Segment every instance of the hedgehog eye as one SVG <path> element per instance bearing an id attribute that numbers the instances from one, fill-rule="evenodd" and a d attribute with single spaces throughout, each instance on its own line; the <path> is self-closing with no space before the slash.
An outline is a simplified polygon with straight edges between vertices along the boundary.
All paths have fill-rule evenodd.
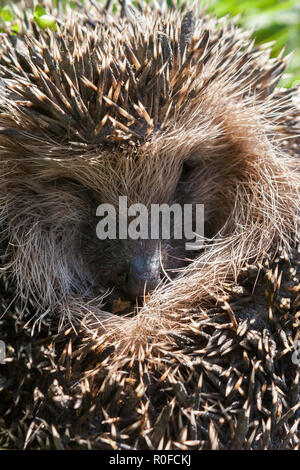
<path id="1" fill-rule="evenodd" d="M 179 180 L 182 181 L 184 181 L 188 179 L 191 174 L 193 170 L 193 165 L 192 165 L 186 161 L 184 163 L 183 161 L 181 173 Z"/>
<path id="2" fill-rule="evenodd" d="M 123 283 L 127 283 L 129 278 L 129 276 L 128 272 L 124 271 L 122 272 L 118 275 L 118 277 L 119 281 Z"/>

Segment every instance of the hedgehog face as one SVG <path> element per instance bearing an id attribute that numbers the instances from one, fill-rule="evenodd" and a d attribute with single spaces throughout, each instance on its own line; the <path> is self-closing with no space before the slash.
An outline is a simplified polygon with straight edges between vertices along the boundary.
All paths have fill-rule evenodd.
<path id="1" fill-rule="evenodd" d="M 79 232 L 83 264 L 96 292 L 113 291 L 106 300 L 121 296 L 135 301 L 177 275 L 194 257 L 199 255 L 200 251 L 187 251 L 185 233 L 179 240 L 174 237 L 174 221 L 171 216 L 171 228 L 170 239 L 165 239 L 161 236 L 155 239 L 150 239 L 151 227 L 150 213 L 153 205 L 166 204 L 171 208 L 175 203 L 183 209 L 188 204 L 192 209 L 192 230 L 195 226 L 195 204 L 205 204 L 205 236 L 213 237 L 223 225 L 231 209 L 231 200 L 221 207 L 215 202 L 220 200 L 220 190 L 225 193 L 225 184 L 222 188 L 219 183 L 225 174 L 224 170 L 213 176 L 205 159 L 197 158 L 195 153 L 186 158 L 187 153 L 181 154 L 182 145 L 169 150 L 157 149 L 158 141 L 154 138 L 151 142 L 136 148 L 133 153 L 129 147 L 122 151 L 116 147 L 102 153 L 91 166 L 90 161 L 75 173 L 75 164 L 72 169 L 74 176 L 90 195 L 89 206 L 77 219 L 84 221 L 89 213 L 88 223 L 84 222 Z M 98 219 L 95 217 L 98 205 L 109 204 L 114 208 L 117 219 L 119 215 L 119 199 L 126 196 L 128 206 L 141 203 L 148 210 L 147 231 L 149 239 L 113 239 L 99 240 L 96 235 Z M 226 171 L 233 171 L 230 165 Z M 133 219 L 129 217 L 128 222 Z"/>
<path id="2" fill-rule="evenodd" d="M 78 233 L 83 268 L 95 292 L 103 293 L 107 290 L 112 290 L 111 294 L 107 296 L 106 301 L 119 297 L 131 298 L 134 302 L 167 281 L 167 277 L 174 277 L 181 268 L 185 266 L 192 257 L 192 253 L 185 250 L 186 238 L 174 239 L 174 225 L 171 213 L 170 222 L 170 239 L 163 239 L 160 232 L 160 236 L 156 238 L 150 237 L 151 229 L 150 211 L 153 204 L 183 205 L 188 203 L 192 207 L 197 201 L 201 202 L 201 186 L 193 184 L 195 169 L 181 162 L 165 156 L 163 169 L 160 156 L 150 155 L 141 146 L 136 157 L 129 156 L 129 152 L 121 152 L 111 150 L 108 156 L 109 162 L 104 164 L 105 156 L 101 157 L 93 168 L 93 185 L 85 176 L 84 169 L 80 173 L 80 183 L 70 185 L 75 194 L 84 196 L 86 200 L 86 205 L 81 202 L 78 206 L 79 210 L 84 212 L 76 217 L 83 222 Z M 118 204 L 119 198 L 124 196 L 132 204 L 144 204 L 145 209 L 149 208 L 149 216 L 146 222 L 149 238 L 143 239 L 109 239 L 101 240 L 96 236 L 98 220 L 96 216 L 97 207 L 110 204 L 116 215 L 117 229 L 120 208 Z M 128 216 L 128 224 L 132 221 L 133 217 Z M 117 153 L 116 159 L 111 156 L 113 152 Z M 57 180 L 51 184 L 57 185 Z M 88 173 L 88 163 L 86 169 Z"/>

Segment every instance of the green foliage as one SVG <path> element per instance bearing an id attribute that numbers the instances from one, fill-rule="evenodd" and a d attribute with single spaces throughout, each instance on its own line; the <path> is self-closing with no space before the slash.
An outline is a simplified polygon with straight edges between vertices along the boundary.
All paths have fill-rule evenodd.
<path id="1" fill-rule="evenodd" d="M 4 7 L 0 9 L 0 14 L 1 18 L 5 21 L 7 21 L 11 22 L 13 20 L 14 16 L 14 14 L 10 5 L 5 5 Z"/>
<path id="2" fill-rule="evenodd" d="M 15 18 L 15 16 L 12 7 L 8 4 L 4 5 L 0 8 L 0 32 L 6 32 L 7 28 L 7 23 L 10 25 L 8 26 L 10 30 L 16 33 L 18 32 L 19 28 L 18 24 L 14 24 Z"/>
<path id="3" fill-rule="evenodd" d="M 57 30 L 56 22 L 54 17 L 48 14 L 46 10 L 42 7 L 38 5 L 37 5 L 34 12 L 34 19 L 39 26 L 43 29 L 49 28 L 55 30 Z"/>
<path id="4" fill-rule="evenodd" d="M 291 86 L 300 80 L 300 4 L 299 0 L 208 0 L 204 2 L 208 7 L 208 9 L 219 17 L 228 14 L 232 16 L 240 15 L 239 22 L 243 27 L 254 31 L 253 36 L 255 37 L 258 44 L 275 41 L 273 48 L 273 55 L 276 56 L 282 48 L 286 47 L 286 53 L 293 51 L 295 52 L 288 69 L 289 77 L 284 78 L 282 82 L 283 86 Z"/>

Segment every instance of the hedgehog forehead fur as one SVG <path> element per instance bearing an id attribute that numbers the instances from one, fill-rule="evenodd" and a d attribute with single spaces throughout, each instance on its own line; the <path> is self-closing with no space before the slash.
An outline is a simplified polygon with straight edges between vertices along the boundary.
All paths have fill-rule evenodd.
<path id="1" fill-rule="evenodd" d="M 23 297 L 33 299 L 40 315 L 57 310 L 73 320 L 90 314 L 93 328 L 109 328 L 108 342 L 122 342 L 123 331 L 135 338 L 160 337 L 169 329 L 181 328 L 180 318 L 172 315 L 195 304 L 203 307 L 233 283 L 247 260 L 259 259 L 264 252 L 282 245 L 288 248 L 292 237 L 297 232 L 299 197 L 299 174 L 291 145 L 297 141 L 298 127 L 296 120 L 297 108 L 293 101 L 298 93 L 275 88 L 286 65 L 286 58 L 270 59 L 269 49 L 255 47 L 248 34 L 226 20 L 175 12 L 159 15 L 148 11 L 132 19 L 122 19 L 99 14 L 94 29 L 86 24 L 84 15 L 70 14 L 65 25 L 56 32 L 37 30 L 34 26 L 21 37 L 1 37 L 0 157 L 1 161 L 1 205 L 3 242 L 7 245 L 6 266 Z M 96 202 L 110 202 L 116 205 L 119 195 L 127 195 L 129 204 L 136 202 L 147 204 L 174 201 L 204 203 L 211 236 L 206 248 L 173 282 L 157 290 L 135 317 L 121 318 L 105 311 L 102 299 L 96 298 L 89 286 L 95 282 L 92 253 L 99 252 L 100 265 L 105 266 L 105 250 L 96 249 L 86 233 L 92 222 L 85 223 Z M 193 173 L 186 183 L 182 180 L 181 171 L 185 161 Z M 82 247 L 82 241 L 88 239 L 91 249 L 87 254 Z M 108 256 L 111 260 L 119 258 L 112 245 Z M 87 269 L 84 261 L 90 257 L 92 261 Z M 110 261 L 106 273 L 114 263 Z"/>

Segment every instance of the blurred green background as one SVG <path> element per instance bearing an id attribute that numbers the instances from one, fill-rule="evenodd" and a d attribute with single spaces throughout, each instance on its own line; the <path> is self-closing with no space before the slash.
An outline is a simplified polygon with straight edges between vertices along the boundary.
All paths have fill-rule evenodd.
<path id="1" fill-rule="evenodd" d="M 287 87 L 300 83 L 300 0 L 202 0 L 196 3 L 206 6 L 209 11 L 218 16 L 229 15 L 233 16 L 241 14 L 238 23 L 243 27 L 254 31 L 252 36 L 256 38 L 257 43 L 263 43 L 271 41 L 275 41 L 273 48 L 273 56 L 277 55 L 282 48 L 286 46 L 286 53 L 295 51 L 286 73 L 280 84 Z M 7 0 L 0 0 L 0 29 L 5 30 L 8 25 L 17 31 L 18 27 L 14 23 L 14 12 L 11 6 L 14 2 Z M 187 0 L 156 0 L 158 4 L 164 1 L 170 6 L 182 7 L 186 3 L 192 3 Z M 83 3 L 83 0 L 62 0 L 62 4 L 70 3 L 74 8 L 76 3 Z M 101 5 L 105 4 L 107 0 L 93 0 Z M 38 1 L 24 0 L 28 4 L 38 4 Z M 144 0 L 153 4 L 154 0 Z M 112 0 L 112 4 L 117 2 L 117 0 Z M 57 0 L 52 0 L 55 5 Z"/>
<path id="2" fill-rule="evenodd" d="M 218 16 L 222 16 L 226 14 L 234 15 L 241 14 L 239 22 L 243 27 L 254 31 L 253 36 L 258 43 L 265 43 L 271 41 L 276 41 L 273 47 L 273 55 L 277 55 L 283 47 L 286 47 L 286 53 L 295 51 L 285 76 L 281 83 L 283 86 L 292 86 L 293 84 L 300 83 L 300 0 L 292 0 L 290 1 L 282 0 L 212 0 L 204 2 L 209 5 L 209 9 Z"/>

